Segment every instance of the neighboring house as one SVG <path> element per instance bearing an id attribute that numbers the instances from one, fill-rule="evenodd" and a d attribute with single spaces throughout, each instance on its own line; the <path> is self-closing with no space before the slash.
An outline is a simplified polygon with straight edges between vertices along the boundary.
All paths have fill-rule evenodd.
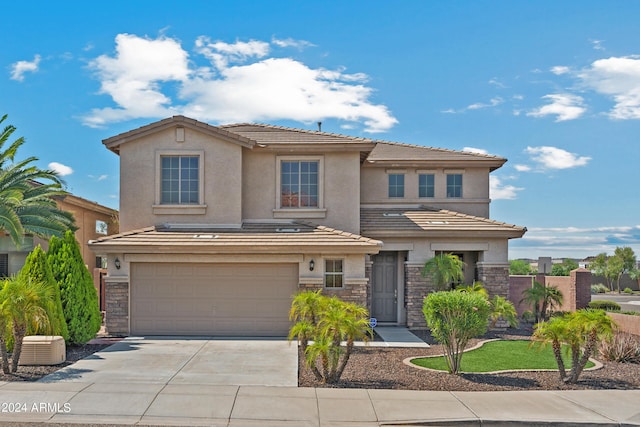
<path id="1" fill-rule="evenodd" d="M 78 228 L 75 233 L 77 239 L 80 244 L 83 260 L 91 272 L 95 267 L 101 268 L 107 262 L 102 260 L 106 254 L 96 254 L 90 249 L 87 241 L 118 232 L 117 211 L 71 194 L 64 196 L 54 197 L 59 209 L 70 212 L 74 215 L 76 225 Z M 24 242 L 21 248 L 16 248 L 11 239 L 6 233 L 2 232 L 0 236 L 0 276 L 7 276 L 15 274 L 21 269 L 25 262 L 27 256 L 39 243 L 46 251 L 48 247 L 48 240 L 37 237 L 29 236 L 24 236 Z"/>
<path id="2" fill-rule="evenodd" d="M 525 228 L 489 220 L 489 174 L 507 161 L 500 157 L 378 141 L 369 139 L 265 125 L 248 124 L 213 126 L 181 116 L 176 116 L 103 140 L 106 147 L 120 156 L 120 234 L 101 238 L 88 243 L 93 251 L 108 254 L 108 275 L 106 279 L 106 326 L 110 334 L 259 335 L 285 335 L 290 325 L 288 315 L 292 293 L 313 288 L 367 306 L 379 322 L 423 328 L 422 299 L 434 287 L 419 273 L 425 261 L 442 252 L 453 252 L 464 258 L 466 280 L 482 280 L 492 294 L 508 294 L 508 239 L 522 237 Z"/>

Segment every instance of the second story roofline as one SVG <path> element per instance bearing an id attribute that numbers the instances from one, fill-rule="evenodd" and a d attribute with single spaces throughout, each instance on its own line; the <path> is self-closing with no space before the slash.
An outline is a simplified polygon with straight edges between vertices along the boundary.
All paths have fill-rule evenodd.
<path id="1" fill-rule="evenodd" d="M 262 124 L 252 124 L 246 123 L 215 126 L 183 116 L 178 115 L 149 124 L 138 128 L 103 140 L 103 144 L 114 153 L 119 154 L 121 145 L 148 135 L 171 128 L 189 128 L 237 144 L 246 148 L 280 152 L 317 153 L 332 151 L 360 151 L 364 165 L 392 167 L 428 167 L 434 165 L 450 167 L 487 167 L 492 171 L 501 167 L 507 160 L 498 156 L 447 149 L 350 136 L 341 134 Z"/>

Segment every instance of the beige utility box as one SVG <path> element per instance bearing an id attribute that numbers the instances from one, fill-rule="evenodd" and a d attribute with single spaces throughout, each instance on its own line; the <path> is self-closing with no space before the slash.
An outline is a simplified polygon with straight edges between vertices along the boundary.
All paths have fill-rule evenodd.
<path id="1" fill-rule="evenodd" d="M 66 358 L 66 348 L 64 339 L 60 336 L 51 336 L 37 335 L 35 336 L 28 336 L 24 337 L 22 349 L 19 361 L 19 365 L 56 365 L 65 362 Z"/>

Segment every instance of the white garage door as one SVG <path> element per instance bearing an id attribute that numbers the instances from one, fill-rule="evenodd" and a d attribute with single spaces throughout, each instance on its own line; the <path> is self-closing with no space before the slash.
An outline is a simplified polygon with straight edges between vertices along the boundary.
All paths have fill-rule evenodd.
<path id="1" fill-rule="evenodd" d="M 290 326 L 288 315 L 292 295 L 297 292 L 298 264 L 203 264 L 131 263 L 131 334 L 139 335 L 286 336 Z"/>

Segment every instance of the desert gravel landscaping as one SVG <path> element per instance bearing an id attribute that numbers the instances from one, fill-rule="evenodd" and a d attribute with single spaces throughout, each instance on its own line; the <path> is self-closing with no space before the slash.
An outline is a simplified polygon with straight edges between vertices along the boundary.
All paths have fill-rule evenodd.
<path id="1" fill-rule="evenodd" d="M 491 374 L 464 374 L 457 376 L 441 372 L 428 371 L 405 365 L 402 361 L 407 358 L 442 354 L 442 347 L 435 342 L 426 331 L 414 332 L 432 346 L 428 348 L 356 347 L 340 382 L 331 386 L 318 383 L 301 361 L 299 368 L 299 387 L 325 387 L 418 390 L 462 391 L 547 390 L 569 390 L 640 389 L 640 365 L 609 362 L 604 362 L 604 368 L 584 372 L 577 384 L 569 385 L 561 383 L 557 372 L 526 372 Z M 46 375 L 58 370 L 107 347 L 107 343 L 67 347 L 67 361 L 63 364 L 55 366 L 20 366 L 17 373 L 10 375 L 0 374 L 0 381 L 36 381 Z M 531 328 L 516 329 L 509 329 L 503 333 L 490 332 L 482 338 L 522 339 L 531 335 Z M 481 339 L 471 341 L 470 346 L 477 344 Z"/>
<path id="2" fill-rule="evenodd" d="M 300 358 L 299 375 L 299 387 L 324 387 L 386 389 L 415 390 L 462 391 L 557 390 L 567 390 L 640 389 L 640 365 L 609 362 L 604 362 L 604 367 L 597 370 L 584 371 L 577 384 L 568 385 L 561 383 L 557 372 L 517 372 L 493 374 L 462 374 L 458 376 L 442 372 L 432 372 L 405 365 L 402 360 L 411 357 L 443 355 L 442 347 L 433 340 L 427 332 L 416 332 L 432 347 L 421 348 L 356 347 L 339 383 L 332 385 L 319 384 Z M 509 329 L 502 333 L 490 332 L 482 338 L 523 339 L 531 335 L 531 328 Z M 481 339 L 471 340 L 469 347 L 475 346 Z"/>

